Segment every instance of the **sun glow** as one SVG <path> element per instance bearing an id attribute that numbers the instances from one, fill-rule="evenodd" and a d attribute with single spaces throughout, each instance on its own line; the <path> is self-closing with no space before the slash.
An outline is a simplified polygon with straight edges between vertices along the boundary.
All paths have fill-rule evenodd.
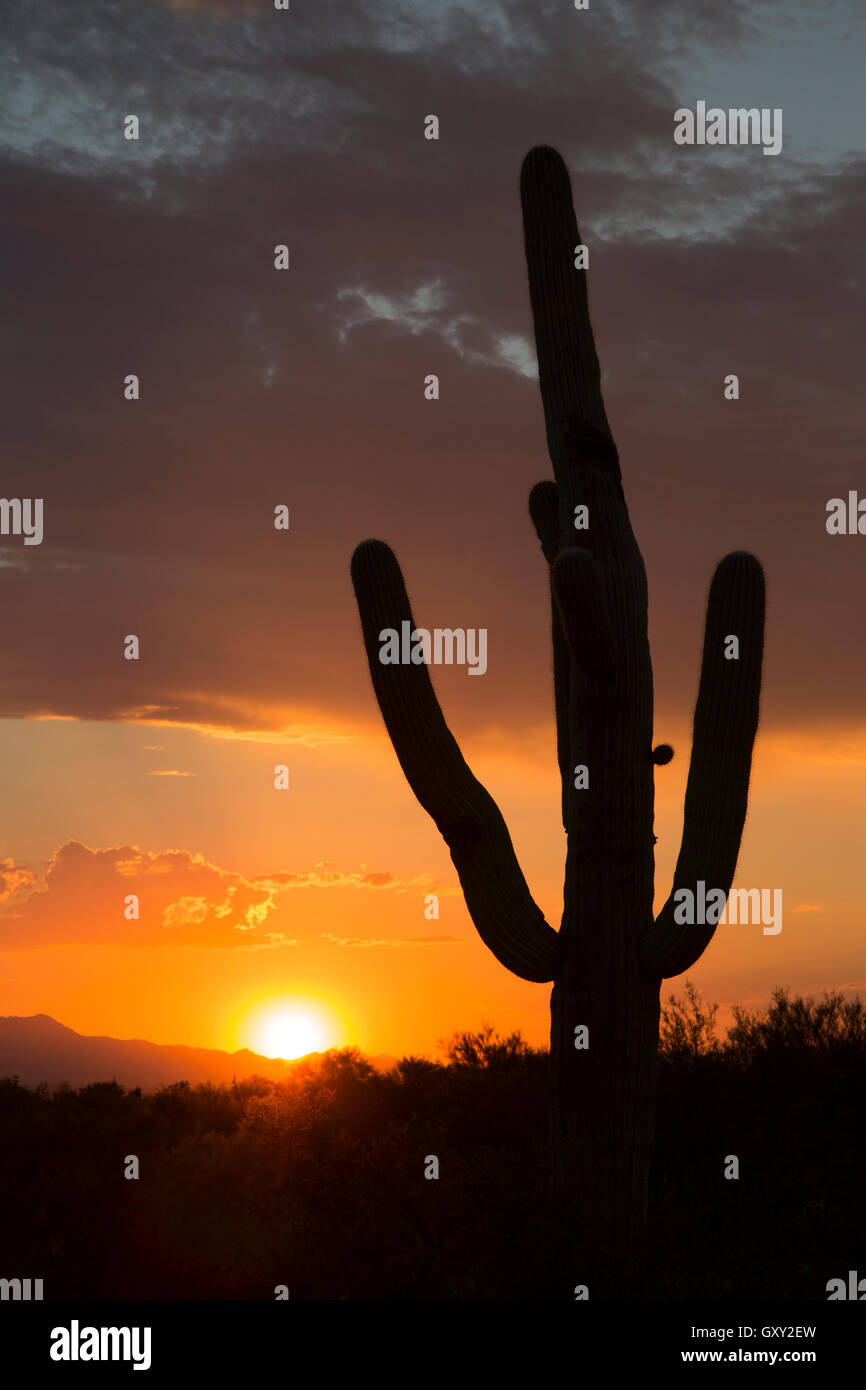
<path id="1" fill-rule="evenodd" d="M 258 1011 L 247 1033 L 253 1050 L 265 1056 L 293 1060 L 312 1052 L 321 1051 L 340 1045 L 337 1035 L 338 1030 L 325 1012 L 316 1006 L 305 1003 L 284 1002 L 270 1005 Z"/>

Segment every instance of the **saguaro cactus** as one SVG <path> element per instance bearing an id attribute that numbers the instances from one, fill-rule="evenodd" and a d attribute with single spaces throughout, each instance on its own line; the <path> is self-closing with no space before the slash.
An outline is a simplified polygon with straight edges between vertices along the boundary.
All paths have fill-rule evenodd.
<path id="1" fill-rule="evenodd" d="M 582 269 L 575 269 L 575 249 L 580 243 L 567 170 L 556 150 L 538 146 L 524 160 L 521 177 L 525 243 L 548 446 L 556 479 L 533 487 L 529 507 L 551 574 L 555 703 L 563 820 L 567 841 L 563 916 L 558 933 L 549 926 L 528 890 L 499 809 L 469 769 L 443 718 L 425 665 L 381 665 L 380 631 L 414 621 L 397 559 L 383 541 L 366 540 L 353 553 L 352 572 L 374 690 L 399 762 L 416 797 L 433 819 L 449 847 L 471 917 L 484 943 L 507 968 L 528 981 L 551 981 L 551 1074 L 552 1189 L 566 1224 L 626 1263 L 641 1241 L 653 1134 L 660 983 L 696 962 L 713 935 L 714 926 L 676 922 L 674 891 L 703 883 L 729 893 L 746 811 L 752 747 L 757 726 L 764 622 L 764 581 L 761 566 L 751 554 L 735 552 L 720 561 L 710 589 L 681 847 L 671 896 L 653 921 L 654 765 L 670 757 L 663 747 L 653 752 L 653 686 L 647 627 L 647 579 L 624 499 L 619 461 L 604 408 Z M 576 507 L 588 507 L 588 528 L 575 530 Z M 726 638 L 738 637 L 739 659 L 725 657 Z"/>

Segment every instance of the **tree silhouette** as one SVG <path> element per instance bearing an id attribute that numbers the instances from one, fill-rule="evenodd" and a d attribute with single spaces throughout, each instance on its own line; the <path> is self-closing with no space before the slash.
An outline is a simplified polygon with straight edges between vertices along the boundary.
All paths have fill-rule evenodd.
<path id="1" fill-rule="evenodd" d="M 699 958 L 714 933 L 714 924 L 682 925 L 674 919 L 674 891 L 703 883 L 729 893 L 746 811 L 752 745 L 757 725 L 764 622 L 764 577 L 756 558 L 738 551 L 719 562 L 710 589 L 681 846 L 671 896 L 653 921 L 653 765 L 671 760 L 669 747 L 653 748 L 653 683 L 647 631 L 647 579 L 624 499 L 618 455 L 605 412 L 588 309 L 585 272 L 574 265 L 580 241 L 565 162 L 552 147 L 536 147 L 524 159 L 521 181 L 525 244 L 548 447 L 556 479 L 533 487 L 529 508 L 551 574 L 557 746 L 567 847 L 563 917 L 557 934 L 531 897 L 498 807 L 468 767 L 442 715 L 425 665 L 384 665 L 379 661 L 380 631 L 414 621 L 400 568 L 390 548 L 379 540 L 364 541 L 353 554 L 352 573 L 374 691 L 399 762 L 417 799 L 432 817 L 449 848 L 476 930 L 500 962 L 526 981 L 551 982 L 551 1089 L 552 1195 L 582 1270 L 599 1251 L 620 1292 L 642 1243 L 653 1130 L 661 979 L 684 972 Z M 725 641 L 732 634 L 739 639 L 739 660 L 725 659 Z M 588 508 L 588 528 L 576 530 L 577 507 Z M 579 1027 L 588 1028 L 588 1048 L 577 1047 Z M 574 773 L 581 766 L 588 770 L 588 787 Z"/>

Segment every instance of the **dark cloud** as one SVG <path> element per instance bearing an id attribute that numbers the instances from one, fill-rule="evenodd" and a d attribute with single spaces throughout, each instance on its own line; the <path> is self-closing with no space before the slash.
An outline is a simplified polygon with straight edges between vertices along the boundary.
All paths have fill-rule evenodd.
<path id="1" fill-rule="evenodd" d="M 242 5 L 81 4 L 20 6 L 11 122 L 5 139 L 2 283 L 8 306 L 0 353 L 11 402 L 2 417 L 3 495 L 45 498 L 45 541 L 38 548 L 0 537 L 7 669 L 0 714 L 159 719 L 251 732 L 294 721 L 339 727 L 374 717 L 347 570 L 353 544 L 373 533 L 390 540 L 404 564 L 419 623 L 489 628 L 489 669 L 483 682 L 446 670 L 435 678 L 462 727 L 518 729 L 550 712 L 546 577 L 525 509 L 529 487 L 548 472 L 532 345 L 516 186 L 521 158 L 534 142 L 557 144 L 572 167 L 581 234 L 590 245 L 592 310 L 635 528 L 648 562 L 660 708 L 686 712 L 696 687 L 703 601 L 714 564 L 727 549 L 754 548 L 768 568 L 771 619 L 766 710 L 770 719 L 859 718 L 863 675 L 859 540 L 825 535 L 825 501 L 862 487 L 863 162 L 840 158 L 821 168 L 790 151 L 770 160 L 756 150 L 674 150 L 671 135 L 682 55 L 708 46 L 735 51 L 769 20 L 757 7 L 662 3 L 575 13 L 558 4 L 298 4 L 264 19 Z M 123 113 L 146 116 L 137 147 L 118 136 Z M 141 636 L 141 661 L 122 659 L 125 634 Z M 722 400 L 726 373 L 740 375 L 741 401 Z M 290 246 L 291 271 L 273 270 L 273 246 Z M 273 531 L 273 508 L 290 506 L 291 531 Z M 439 143 L 421 138 L 429 111 L 441 119 Z M 123 401 L 123 378 L 140 376 L 141 400 Z M 427 373 L 440 375 L 441 400 L 422 399 Z"/>

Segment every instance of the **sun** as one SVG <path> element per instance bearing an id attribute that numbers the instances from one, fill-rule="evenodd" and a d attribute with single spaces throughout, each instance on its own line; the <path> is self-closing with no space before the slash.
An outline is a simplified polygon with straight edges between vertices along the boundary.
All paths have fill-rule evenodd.
<path id="1" fill-rule="evenodd" d="M 253 1049 L 264 1056 L 293 1060 L 312 1052 L 321 1051 L 336 1045 L 333 1025 L 321 1009 L 307 1003 L 280 1002 L 258 1010 L 248 1031 Z"/>

